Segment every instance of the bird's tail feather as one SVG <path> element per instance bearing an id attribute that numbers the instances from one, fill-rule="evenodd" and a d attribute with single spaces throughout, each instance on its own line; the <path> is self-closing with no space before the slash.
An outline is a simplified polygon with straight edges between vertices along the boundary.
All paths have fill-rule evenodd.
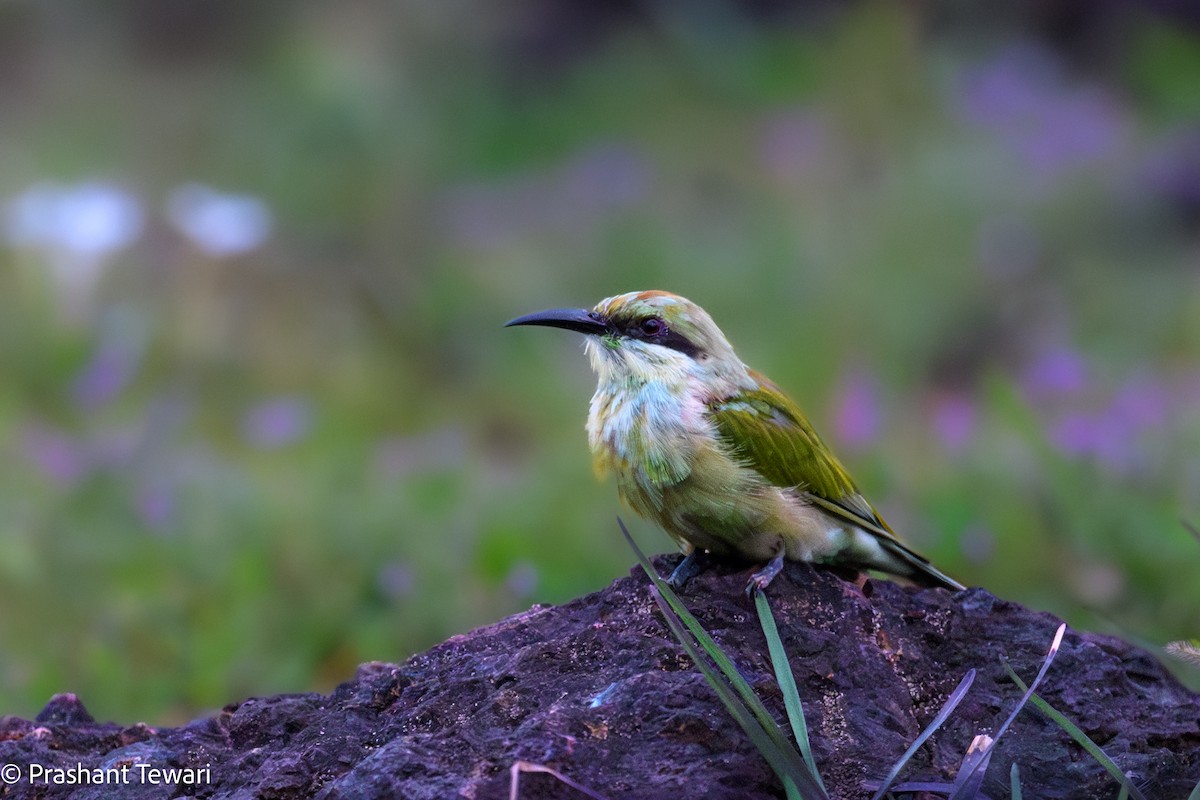
<path id="1" fill-rule="evenodd" d="M 939 588 L 945 588 L 955 591 L 965 590 L 965 586 L 951 578 L 932 565 L 929 561 L 896 540 L 881 540 L 890 554 L 894 555 L 907 569 L 897 572 L 905 577 L 923 586 Z"/>

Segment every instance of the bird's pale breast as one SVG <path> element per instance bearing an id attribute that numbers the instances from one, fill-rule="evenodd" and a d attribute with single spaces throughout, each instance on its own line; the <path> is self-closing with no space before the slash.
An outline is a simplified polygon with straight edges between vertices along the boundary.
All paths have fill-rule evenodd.
<path id="1" fill-rule="evenodd" d="M 783 546 L 789 558 L 797 560 L 820 560 L 836 547 L 832 538 L 840 528 L 827 515 L 805 503 L 800 492 L 770 485 L 760 474 L 743 464 L 718 437 L 701 400 L 684 392 L 676 394 L 660 388 L 642 387 L 636 390 L 601 389 L 593 396 L 588 425 L 589 440 L 598 474 L 614 473 L 622 500 L 639 514 L 657 522 L 680 544 L 753 560 L 769 559 Z"/>

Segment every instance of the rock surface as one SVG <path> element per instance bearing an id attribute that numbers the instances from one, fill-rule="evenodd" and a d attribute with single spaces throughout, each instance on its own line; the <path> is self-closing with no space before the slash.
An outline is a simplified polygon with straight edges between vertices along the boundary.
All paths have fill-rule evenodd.
<path id="1" fill-rule="evenodd" d="M 287 695 L 234 702 L 215 716 L 170 729 L 95 723 L 74 695 L 57 695 L 35 721 L 0 718 L 0 765 L 17 765 L 0 784 L 0 797 L 27 798 L 334 798 L 485 799 L 509 797 L 510 767 L 519 761 L 547 766 L 607 798 L 782 798 L 775 777 L 667 631 L 639 572 L 601 591 L 558 607 L 535 608 L 439 645 L 400 664 L 369 663 L 330 695 Z M 963 703 L 908 764 L 900 781 L 945 782 L 951 779 L 974 735 L 996 730 L 1022 694 L 1004 673 L 1002 658 L 1028 681 L 1036 674 L 1059 622 L 976 589 L 958 594 L 870 581 L 863 587 L 807 565 L 790 563 L 768 592 L 804 701 L 815 759 L 833 798 L 870 797 L 866 784 L 881 777 L 936 713 L 969 668 L 978 675 Z M 1112 637 L 1069 631 L 1039 693 L 1098 742 L 1151 798 L 1185 798 L 1200 778 L 1200 697 L 1185 690 L 1147 653 Z M 993 798 L 1007 797 L 1010 764 L 1019 764 L 1026 798 L 1115 798 L 1118 785 L 1056 725 L 1028 707 L 1000 741 L 982 791 Z M 752 603 L 741 593 L 748 573 L 710 571 L 692 582 L 683 598 L 782 721 L 782 704 Z M 542 772 L 520 775 L 520 798 L 581 798 L 587 795 Z M 29 770 L 45 770 L 32 785 Z M 176 776 L 147 770 L 186 770 Z"/>

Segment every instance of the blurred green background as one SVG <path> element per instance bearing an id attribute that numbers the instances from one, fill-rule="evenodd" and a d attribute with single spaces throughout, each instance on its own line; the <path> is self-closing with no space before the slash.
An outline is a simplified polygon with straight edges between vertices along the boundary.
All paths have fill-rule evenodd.
<path id="1" fill-rule="evenodd" d="M 1200 24 L 1184 4 L 978 3 L 593 2 L 124 0 L 97 4 L 26 1 L 0 5 L 0 714 L 34 715 L 54 691 L 76 691 L 98 718 L 172 724 L 250 694 L 331 689 L 364 660 L 400 660 L 447 637 L 539 603 L 560 603 L 625 575 L 633 560 L 617 533 L 615 487 L 594 481 L 582 426 L 594 381 L 573 335 L 500 327 L 517 314 L 653 287 L 679 292 L 709 309 L 744 358 L 795 395 L 893 526 L 953 576 L 1091 628 L 1154 644 L 1200 634 L 1200 544 L 1180 520 L 1200 521 Z M 640 520 L 633 530 L 650 549 L 670 550 L 667 537 Z"/>

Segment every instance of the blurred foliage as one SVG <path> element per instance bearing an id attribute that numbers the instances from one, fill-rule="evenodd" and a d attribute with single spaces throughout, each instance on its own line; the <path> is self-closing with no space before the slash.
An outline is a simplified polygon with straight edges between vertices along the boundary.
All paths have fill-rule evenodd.
<path id="1" fill-rule="evenodd" d="M 245 695 L 332 688 L 364 660 L 394 660 L 536 602 L 561 602 L 625 574 L 633 560 L 617 534 L 615 488 L 594 482 L 582 429 L 593 378 L 570 335 L 500 329 L 513 315 L 649 287 L 678 291 L 708 308 L 746 360 L 796 395 L 893 526 L 953 576 L 1090 627 L 1157 644 L 1200 631 L 1200 546 L 1179 520 L 1200 520 L 1200 129 L 1195 120 L 1200 39 L 1178 22 L 1111 5 L 1080 12 L 1069 31 L 1037 14 L 990 20 L 984 4 L 753 5 L 595 4 L 358 1 L 347 3 L 128 0 L 106 4 L 9 2 L 0 7 L 0 202 L 5 203 L 0 283 L 0 709 L 29 717 L 56 691 L 77 691 L 99 718 L 173 723 Z M 669 541 L 640 522 L 645 543 Z"/>

